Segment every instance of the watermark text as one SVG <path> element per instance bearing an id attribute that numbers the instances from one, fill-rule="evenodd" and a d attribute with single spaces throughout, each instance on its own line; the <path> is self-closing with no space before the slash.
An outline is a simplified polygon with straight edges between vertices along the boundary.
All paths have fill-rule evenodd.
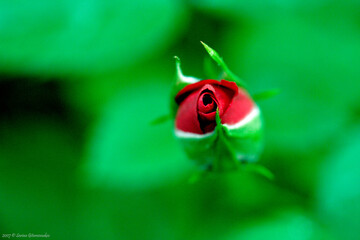
<path id="1" fill-rule="evenodd" d="M 8 233 L 4 234 L 1 234 L 1 237 L 6 239 L 21 238 L 35 238 L 33 239 L 40 238 L 49 238 L 51 237 L 50 234 L 46 233 Z"/>

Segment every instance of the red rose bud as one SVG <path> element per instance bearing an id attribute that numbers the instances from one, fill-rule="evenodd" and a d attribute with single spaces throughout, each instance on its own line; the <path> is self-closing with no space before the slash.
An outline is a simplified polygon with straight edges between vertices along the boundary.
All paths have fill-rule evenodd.
<path id="1" fill-rule="evenodd" d="M 177 93 L 175 100 L 178 105 L 175 121 L 175 133 L 184 145 L 185 150 L 189 157 L 210 168 L 225 169 L 237 167 L 238 162 L 255 161 L 262 148 L 262 127 L 259 109 L 249 95 L 243 88 L 239 88 L 236 83 L 224 80 L 219 81 L 215 80 L 204 80 L 187 85 Z"/>
<path id="2" fill-rule="evenodd" d="M 175 134 L 184 146 L 185 151 L 190 158 L 196 160 L 199 164 L 207 169 L 217 171 L 222 171 L 232 169 L 237 169 L 242 162 L 252 162 L 257 160 L 258 156 L 262 149 L 262 123 L 259 109 L 245 89 L 246 83 L 232 72 L 217 52 L 203 42 L 202 43 L 209 55 L 217 64 L 222 70 L 222 78 L 229 80 L 200 80 L 196 78 L 183 75 L 180 66 L 180 59 L 175 57 L 176 61 L 177 77 L 171 93 L 171 115 L 175 117 Z"/>

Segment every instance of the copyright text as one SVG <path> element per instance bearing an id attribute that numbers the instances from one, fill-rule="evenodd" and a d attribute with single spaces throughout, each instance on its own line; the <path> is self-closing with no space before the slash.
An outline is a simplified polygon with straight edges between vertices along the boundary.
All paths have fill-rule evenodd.
<path id="1" fill-rule="evenodd" d="M 1 237 L 4 238 L 8 239 L 17 238 L 49 238 L 50 236 L 50 234 L 46 233 L 37 234 L 31 233 L 24 234 L 20 233 L 9 233 L 5 234 L 1 234 Z"/>

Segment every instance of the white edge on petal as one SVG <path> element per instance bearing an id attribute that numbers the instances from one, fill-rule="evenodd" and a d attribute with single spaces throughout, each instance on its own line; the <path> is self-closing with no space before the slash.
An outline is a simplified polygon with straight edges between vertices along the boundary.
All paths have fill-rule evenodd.
<path id="1" fill-rule="evenodd" d="M 202 134 L 198 134 L 189 132 L 185 132 L 181 130 L 177 129 L 175 129 L 175 135 L 180 138 L 187 138 L 198 139 L 202 139 L 210 136 L 213 135 L 215 131 L 210 132 L 208 133 Z"/>
<path id="2" fill-rule="evenodd" d="M 242 119 L 237 123 L 231 125 L 227 124 L 223 124 L 223 126 L 230 130 L 233 129 L 237 129 L 245 125 L 250 122 L 258 116 L 259 116 L 260 112 L 259 108 L 255 105 L 251 111 Z M 184 138 L 201 139 L 208 137 L 214 134 L 215 131 L 209 132 L 210 133 L 200 134 L 188 132 L 185 132 L 181 130 L 177 129 L 175 129 L 175 135 L 180 138 Z"/>
<path id="3" fill-rule="evenodd" d="M 255 105 L 251 111 L 250 113 L 249 113 L 242 119 L 238 122 L 234 124 L 228 125 L 230 124 L 223 124 L 223 126 L 230 130 L 233 129 L 237 129 L 244 126 L 245 125 L 250 122 L 260 114 L 260 112 L 259 108 Z"/>

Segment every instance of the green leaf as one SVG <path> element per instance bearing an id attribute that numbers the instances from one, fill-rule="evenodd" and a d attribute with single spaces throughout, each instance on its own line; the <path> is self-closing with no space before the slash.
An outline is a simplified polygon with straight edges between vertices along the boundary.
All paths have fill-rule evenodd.
<path id="1" fill-rule="evenodd" d="M 202 45 L 203 45 L 210 56 L 223 70 L 225 74 L 223 76 L 226 80 L 235 82 L 237 85 L 243 88 L 246 88 L 246 83 L 241 79 L 234 74 L 227 66 L 223 60 L 217 52 L 213 49 L 203 42 L 201 40 Z"/>
<path id="2" fill-rule="evenodd" d="M 79 195 L 77 181 L 77 168 L 81 158 L 80 143 L 75 140 L 67 125 L 58 121 L 52 121 L 47 118 L 37 116 L 36 119 L 22 117 L 20 121 L 14 121 L 10 123 L 2 123 L 0 127 L 1 134 L 0 145 L 0 207 L 2 232 L 6 226 L 6 230 L 22 233 L 43 233 L 47 232 L 52 236 L 61 236 L 67 239 L 73 238 L 82 239 L 79 233 L 74 233 L 75 229 L 80 229 L 77 212 L 79 205 L 78 199 Z M 72 224 L 68 226 L 68 233 L 62 230 L 69 218 L 73 219 Z M 26 217 L 25 216 L 31 216 L 31 221 Z"/>
<path id="3" fill-rule="evenodd" d="M 225 236 L 221 239 L 242 240 L 261 240 L 265 239 L 288 240 L 324 240 L 333 239 L 322 227 L 316 220 L 316 218 L 312 218 L 311 214 L 307 213 L 299 209 L 296 208 L 292 209 L 284 209 L 281 211 L 275 211 L 268 214 L 264 214 L 260 217 L 249 219 L 244 223 L 239 224 L 238 228 L 232 231 L 228 236 Z"/>
<path id="4" fill-rule="evenodd" d="M 348 240 L 355 239 L 360 239 L 360 165 L 359 157 L 360 155 L 360 128 L 356 127 L 338 136 L 338 147 L 333 149 L 332 153 L 323 161 L 318 172 L 319 180 L 318 178 L 317 203 L 318 211 L 324 222 L 330 226 L 339 239 L 344 239 Z"/>
<path id="5" fill-rule="evenodd" d="M 0 66 L 1 72 L 13 72 L 17 74 L 28 74 L 32 75 L 47 74 L 53 76 L 82 75 L 91 76 L 128 67 L 142 61 L 159 52 L 165 50 L 179 33 L 177 29 L 183 25 L 185 8 L 183 3 L 178 0 L 162 0 L 146 1 L 142 0 L 128 1 L 92 1 L 84 6 L 81 0 L 41 1 L 37 0 L 32 2 L 21 0 L 17 2 L 11 1 L 0 1 L 1 30 L 0 41 Z"/>
<path id="6" fill-rule="evenodd" d="M 345 6 L 353 6 L 354 8 L 358 7 L 358 1 L 355 0 L 339 1 L 334 2 L 326 0 L 310 1 L 311 0 L 297 1 L 293 0 L 283 1 L 274 1 L 252 0 L 243 0 L 239 1 L 233 0 L 197 0 L 190 2 L 194 8 L 204 11 L 206 14 L 210 14 L 218 19 L 229 21 L 231 22 L 248 21 L 255 19 L 262 24 L 267 22 L 270 19 L 276 18 L 277 15 L 283 12 L 291 14 L 292 12 L 297 13 L 297 11 L 319 12 L 319 15 L 327 5 L 331 9 L 335 9 Z M 244 36 L 247 32 L 241 27 Z M 340 9 L 345 13 L 344 9 Z"/>
<path id="7" fill-rule="evenodd" d="M 265 100 L 273 97 L 281 93 L 280 89 L 268 89 L 270 90 L 265 90 L 265 91 L 253 94 L 252 93 L 252 97 L 254 100 L 255 101 Z"/>
<path id="8" fill-rule="evenodd" d="M 104 186 L 113 189 L 127 189 L 133 191 L 147 189 L 167 185 L 179 179 L 184 177 L 189 173 L 191 162 L 185 158 L 182 150 L 174 138 L 173 133 L 173 125 L 169 121 L 155 128 L 148 125 L 154 116 L 161 114 L 167 107 L 166 97 L 168 89 L 159 75 L 148 77 L 147 84 L 124 87 L 109 103 L 104 110 L 104 114 L 94 127 L 93 134 L 89 140 L 87 151 L 87 160 L 84 166 L 87 181 L 90 185 L 99 186 Z M 141 105 L 141 111 L 137 111 Z"/>

